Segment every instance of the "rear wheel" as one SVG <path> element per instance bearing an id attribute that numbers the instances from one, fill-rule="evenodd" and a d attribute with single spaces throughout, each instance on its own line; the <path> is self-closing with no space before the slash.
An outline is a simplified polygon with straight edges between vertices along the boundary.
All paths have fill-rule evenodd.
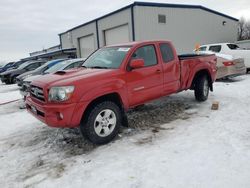
<path id="1" fill-rule="evenodd" d="M 202 75 L 198 77 L 196 81 L 194 91 L 195 97 L 197 101 L 206 101 L 208 97 L 209 91 L 209 81 L 207 76 L 206 75 Z"/>
<path id="2" fill-rule="evenodd" d="M 110 142 L 118 133 L 121 123 L 122 120 L 121 111 L 118 105 L 111 101 L 104 101 L 91 108 L 87 115 L 86 116 L 86 117 L 82 122 L 80 126 L 81 131 L 84 136 L 92 142 L 96 144 L 104 144 Z"/>

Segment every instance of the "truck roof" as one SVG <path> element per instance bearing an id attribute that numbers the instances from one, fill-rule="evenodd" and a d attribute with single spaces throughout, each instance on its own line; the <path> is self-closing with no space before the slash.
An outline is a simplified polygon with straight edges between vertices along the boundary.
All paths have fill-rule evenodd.
<path id="1" fill-rule="evenodd" d="M 106 47 L 110 47 L 123 46 L 135 46 L 141 44 L 153 43 L 164 42 L 169 42 L 171 41 L 163 40 L 148 40 L 144 41 L 136 41 L 123 43 L 111 45 L 104 46 Z"/>

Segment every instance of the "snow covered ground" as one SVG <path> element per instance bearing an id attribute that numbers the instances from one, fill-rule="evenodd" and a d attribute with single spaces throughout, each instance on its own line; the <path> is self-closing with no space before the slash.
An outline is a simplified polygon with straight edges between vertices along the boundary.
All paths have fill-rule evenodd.
<path id="1" fill-rule="evenodd" d="M 129 112 L 129 122 L 130 128 L 124 128 L 117 139 L 106 145 L 97 147 L 82 138 L 78 129 L 61 129 L 49 128 L 34 118 L 24 110 L 18 109 L 18 101 L 0 106 L 0 187 L 85 187 L 144 188 L 176 187 L 219 188 L 250 188 L 250 75 L 245 75 L 226 82 L 216 82 L 214 86 L 215 91 L 210 94 L 209 100 L 203 103 L 199 103 L 194 100 L 192 91 L 183 92 L 179 94 L 170 96 L 149 104 L 138 110 Z M 8 86 L 0 84 L 0 103 L 21 98 L 16 86 Z M 213 101 L 220 101 L 219 111 L 211 111 L 211 105 Z"/>

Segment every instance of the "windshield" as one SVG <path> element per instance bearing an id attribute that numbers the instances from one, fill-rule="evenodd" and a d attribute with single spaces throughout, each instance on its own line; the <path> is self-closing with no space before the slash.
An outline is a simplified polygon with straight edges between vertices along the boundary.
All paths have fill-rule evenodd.
<path id="1" fill-rule="evenodd" d="M 115 69 L 119 68 L 124 58 L 131 47 L 126 46 L 124 47 L 111 47 L 103 48 L 98 50 L 94 53 L 84 62 L 83 66 L 89 68 L 108 68 Z"/>
<path id="2" fill-rule="evenodd" d="M 52 60 L 47 62 L 43 65 L 36 69 L 38 71 L 42 70 L 46 67 L 49 67 L 50 64 L 54 64 L 53 63 L 58 61 L 59 62 L 64 60 L 59 60 L 61 59 L 57 60 Z"/>
<path id="3" fill-rule="evenodd" d="M 241 49 L 240 48 L 238 45 L 234 44 L 227 44 L 228 47 L 233 50 L 237 49 Z"/>
<path id="4" fill-rule="evenodd" d="M 24 63 L 19 66 L 18 69 L 22 69 L 29 65 L 31 62 L 32 61 L 28 61 Z"/>
<path id="5" fill-rule="evenodd" d="M 57 71 L 63 67 L 70 62 L 67 61 L 62 61 L 58 63 L 45 71 L 46 74 L 53 73 Z"/>

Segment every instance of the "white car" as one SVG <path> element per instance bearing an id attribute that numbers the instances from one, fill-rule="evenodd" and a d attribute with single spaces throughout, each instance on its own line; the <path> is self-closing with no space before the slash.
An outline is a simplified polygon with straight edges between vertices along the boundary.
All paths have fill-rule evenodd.
<path id="1" fill-rule="evenodd" d="M 250 50 L 245 49 L 241 49 L 240 47 L 235 44 L 231 43 L 216 43 L 218 44 L 213 44 L 201 45 L 197 51 L 212 51 L 212 52 L 225 54 L 232 55 L 235 59 L 239 58 L 243 58 L 244 60 L 245 66 L 247 67 L 247 71 L 250 71 Z"/>

